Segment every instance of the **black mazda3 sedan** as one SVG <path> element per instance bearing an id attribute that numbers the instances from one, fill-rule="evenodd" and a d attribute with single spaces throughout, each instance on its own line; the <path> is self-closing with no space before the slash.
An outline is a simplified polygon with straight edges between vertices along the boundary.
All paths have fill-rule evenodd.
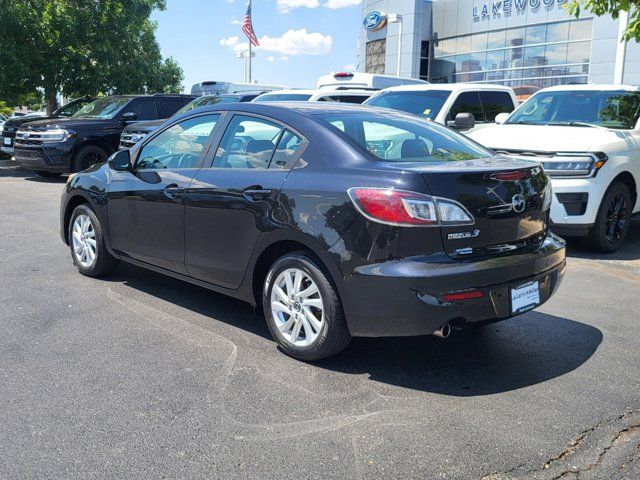
<path id="1" fill-rule="evenodd" d="M 346 346 L 352 336 L 399 336 L 433 334 L 446 337 L 453 326 L 487 323 L 511 317 L 541 305 L 558 289 L 565 267 L 565 244 L 548 230 L 551 190 L 549 181 L 538 163 L 499 157 L 448 128 L 403 113 L 367 107 L 305 103 L 245 103 L 207 107 L 174 117 L 130 150 L 115 152 L 106 164 L 93 166 L 69 179 L 61 201 L 61 234 L 79 271 L 88 276 L 106 275 L 122 260 L 260 305 L 274 339 L 286 353 L 303 360 L 315 360 L 337 353 Z"/>

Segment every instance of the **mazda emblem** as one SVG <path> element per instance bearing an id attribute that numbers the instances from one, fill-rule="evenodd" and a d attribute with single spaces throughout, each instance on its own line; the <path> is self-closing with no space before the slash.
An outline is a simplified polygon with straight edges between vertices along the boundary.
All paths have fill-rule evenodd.
<path id="1" fill-rule="evenodd" d="M 520 194 L 517 194 L 512 197 L 512 205 L 515 212 L 520 213 L 524 211 L 526 205 L 526 201 L 524 195 Z"/>

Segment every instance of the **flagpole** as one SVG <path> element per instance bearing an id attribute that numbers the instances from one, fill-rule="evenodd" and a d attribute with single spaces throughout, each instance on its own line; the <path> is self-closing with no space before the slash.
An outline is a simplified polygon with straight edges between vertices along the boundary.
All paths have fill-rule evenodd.
<path id="1" fill-rule="evenodd" d="M 248 63 L 249 61 L 248 72 L 248 77 L 249 83 L 252 83 L 252 43 L 250 38 L 249 40 L 249 56 Z M 252 0 L 249 0 L 249 7 L 251 8 L 252 4 Z M 251 9 L 251 14 L 253 13 Z"/>

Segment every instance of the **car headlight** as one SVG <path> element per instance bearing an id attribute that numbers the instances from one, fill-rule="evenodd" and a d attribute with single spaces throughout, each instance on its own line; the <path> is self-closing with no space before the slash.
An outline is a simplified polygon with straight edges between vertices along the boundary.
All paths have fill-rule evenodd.
<path id="1" fill-rule="evenodd" d="M 558 154 L 549 160 L 544 160 L 541 162 L 546 173 L 552 177 L 588 177 L 596 174 L 599 169 L 605 164 L 608 158 L 607 155 L 601 152 L 597 152 L 592 154 Z"/>
<path id="2" fill-rule="evenodd" d="M 72 133 L 67 130 L 63 129 L 51 129 L 53 130 L 48 130 L 40 132 L 39 131 L 40 139 L 43 143 L 52 143 L 63 142 L 72 136 Z"/>

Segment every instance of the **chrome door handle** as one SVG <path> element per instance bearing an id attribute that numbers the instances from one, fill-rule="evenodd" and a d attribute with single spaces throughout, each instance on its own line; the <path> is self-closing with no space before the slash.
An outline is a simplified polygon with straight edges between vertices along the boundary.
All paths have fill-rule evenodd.
<path id="1" fill-rule="evenodd" d="M 180 187 L 176 184 L 172 184 L 170 185 L 166 186 L 163 191 L 163 192 L 167 197 L 172 198 L 176 198 L 185 193 L 185 189 Z"/>
<path id="2" fill-rule="evenodd" d="M 263 189 L 257 188 L 253 189 L 251 188 L 243 191 L 243 195 L 250 200 L 259 200 L 264 199 L 272 195 L 272 190 L 268 189 Z"/>

